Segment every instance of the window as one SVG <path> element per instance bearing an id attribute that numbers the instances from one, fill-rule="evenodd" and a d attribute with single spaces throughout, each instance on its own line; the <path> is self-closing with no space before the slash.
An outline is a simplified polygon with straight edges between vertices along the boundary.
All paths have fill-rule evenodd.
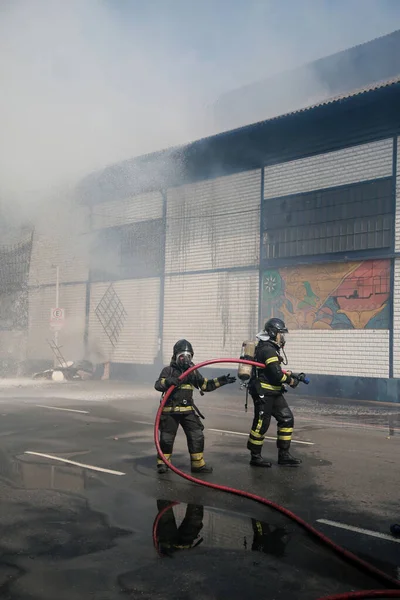
<path id="1" fill-rule="evenodd" d="M 95 281 L 152 276 L 160 276 L 163 270 L 164 260 L 164 223 L 162 218 L 131 224 L 116 228 L 109 228 L 96 232 L 91 254 L 91 278 Z"/>
<path id="2" fill-rule="evenodd" d="M 392 211 L 392 177 L 378 180 L 349 185 L 327 190 L 319 190 L 265 201 L 263 205 L 263 259 L 274 259 L 381 248 L 388 248 L 391 242 L 393 218 Z"/>

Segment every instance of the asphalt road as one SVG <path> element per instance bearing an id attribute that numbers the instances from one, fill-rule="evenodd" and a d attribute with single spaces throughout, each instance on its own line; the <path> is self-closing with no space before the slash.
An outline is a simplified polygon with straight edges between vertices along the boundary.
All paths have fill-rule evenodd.
<path id="1" fill-rule="evenodd" d="M 0 598 L 7 600 L 70 600 L 92 598 L 108 600 L 125 597 L 145 599 L 202 600 L 245 597 L 314 599 L 336 592 L 383 587 L 378 583 L 344 562 L 279 513 L 243 499 L 190 484 L 171 473 L 160 477 L 156 474 L 152 425 L 160 396 L 149 387 L 99 382 L 52 384 L 0 381 L 0 494 L 2 499 L 0 553 Z M 272 423 L 263 453 L 275 463 L 271 470 L 250 469 L 246 441 L 252 413 L 243 411 L 243 397 L 224 388 L 197 400 L 205 414 L 206 460 L 215 467 L 208 479 L 262 495 L 297 513 L 338 542 L 395 577 L 400 577 L 400 540 L 390 537 L 389 524 L 400 521 L 399 485 L 400 431 L 400 404 L 339 403 L 295 398 L 292 403 L 296 419 L 293 452 L 304 460 L 301 469 L 284 468 L 276 466 L 275 427 Z M 179 432 L 174 459 L 176 465 L 187 470 L 189 462 L 183 434 Z M 193 549 L 175 547 L 197 544 Z"/>

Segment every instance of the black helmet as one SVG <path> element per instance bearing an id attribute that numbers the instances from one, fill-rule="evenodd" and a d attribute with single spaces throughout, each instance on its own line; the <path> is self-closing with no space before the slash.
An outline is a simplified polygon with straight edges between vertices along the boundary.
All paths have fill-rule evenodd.
<path id="1" fill-rule="evenodd" d="M 264 330 L 272 341 L 276 341 L 278 333 L 284 334 L 289 332 L 283 320 L 276 318 L 271 318 L 265 323 Z M 284 337 L 283 339 L 283 346 L 284 344 Z"/>
<path id="2" fill-rule="evenodd" d="M 184 371 L 191 365 L 194 353 L 193 348 L 190 342 L 184 339 L 181 339 L 176 342 L 173 348 L 173 359 L 179 367 L 180 366 Z"/>

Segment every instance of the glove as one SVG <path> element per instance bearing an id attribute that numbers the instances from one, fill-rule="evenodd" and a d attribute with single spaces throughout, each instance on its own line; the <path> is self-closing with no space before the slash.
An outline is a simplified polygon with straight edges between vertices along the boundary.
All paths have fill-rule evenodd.
<path id="1" fill-rule="evenodd" d="M 171 376 L 172 377 L 167 377 L 165 380 L 165 384 L 167 388 L 168 388 L 173 385 L 173 386 L 177 387 L 181 385 L 181 383 L 179 379 L 177 377 Z"/>
<path id="2" fill-rule="evenodd" d="M 299 379 L 296 378 L 292 376 L 289 383 L 289 386 L 294 389 L 295 388 L 299 385 Z"/>
<path id="3" fill-rule="evenodd" d="M 218 380 L 221 386 L 224 385 L 233 383 L 236 381 L 236 377 L 232 376 L 229 374 L 227 375 L 225 375 L 218 378 Z"/>
<path id="4" fill-rule="evenodd" d="M 305 373 L 298 373 L 300 374 L 296 374 L 296 378 L 300 381 L 299 382 L 307 383 L 308 381 L 306 376 Z"/>

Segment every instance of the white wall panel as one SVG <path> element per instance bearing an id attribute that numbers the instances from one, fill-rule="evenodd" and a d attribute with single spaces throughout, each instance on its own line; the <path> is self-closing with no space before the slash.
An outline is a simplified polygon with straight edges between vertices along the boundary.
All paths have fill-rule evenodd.
<path id="1" fill-rule="evenodd" d="M 396 177 L 396 207 L 395 230 L 395 248 L 396 252 L 400 252 L 400 137 L 397 143 L 397 154 Z"/>
<path id="2" fill-rule="evenodd" d="M 393 376 L 399 378 L 400 378 L 400 259 L 396 259 L 395 264 L 393 298 Z"/>
<path id="3" fill-rule="evenodd" d="M 159 278 L 146 278 L 113 282 L 113 286 L 125 310 L 127 315 L 115 348 L 111 344 L 95 312 L 96 308 L 111 283 L 96 283 L 91 285 L 91 298 L 89 328 L 89 349 L 94 354 L 100 356 L 101 360 L 123 363 L 146 364 L 152 364 L 157 356 L 159 347 L 159 317 L 160 283 Z"/>
<path id="4" fill-rule="evenodd" d="M 60 285 L 60 307 L 65 309 L 66 315 L 65 326 L 59 333 L 59 345 L 66 360 L 77 360 L 83 358 L 84 346 L 85 315 L 86 297 L 86 285 L 81 283 L 76 285 Z M 55 285 L 39 288 L 29 289 L 29 319 L 28 342 L 28 359 L 51 359 L 53 355 L 47 341 L 53 339 L 54 335 L 50 327 L 50 309 L 55 307 Z"/>
<path id="5" fill-rule="evenodd" d="M 385 177 L 392 176 L 393 150 L 393 138 L 356 146 L 340 150 L 270 166 L 265 168 L 264 199 L 273 198 L 353 183 Z"/>
<path id="6" fill-rule="evenodd" d="M 163 343 L 163 359 L 166 364 L 170 361 L 173 345 L 179 338 L 187 338 L 193 343 L 195 352 L 195 363 L 209 358 L 230 357 L 239 357 L 242 341 L 253 337 L 257 331 L 258 317 L 258 297 L 259 275 L 258 270 L 241 272 L 225 272 L 171 276 L 166 278 Z M 231 365 L 232 372 L 236 370 L 237 366 Z"/>
<path id="7" fill-rule="evenodd" d="M 301 371 L 312 374 L 312 373 L 361 377 L 389 377 L 389 330 L 364 330 L 311 330 L 291 331 L 287 337 L 286 351 L 289 363 L 288 368 L 297 372 Z"/>
<path id="8" fill-rule="evenodd" d="M 259 247 L 261 171 L 257 170 L 181 186 L 167 191 L 166 273 L 171 273 L 255 265 L 259 262 Z"/>
<path id="9" fill-rule="evenodd" d="M 162 218 L 163 208 L 163 199 L 160 192 L 153 192 L 127 198 L 123 200 L 117 200 L 98 204 L 93 207 L 92 220 L 92 225 L 93 229 L 105 228 L 154 219 Z"/>

